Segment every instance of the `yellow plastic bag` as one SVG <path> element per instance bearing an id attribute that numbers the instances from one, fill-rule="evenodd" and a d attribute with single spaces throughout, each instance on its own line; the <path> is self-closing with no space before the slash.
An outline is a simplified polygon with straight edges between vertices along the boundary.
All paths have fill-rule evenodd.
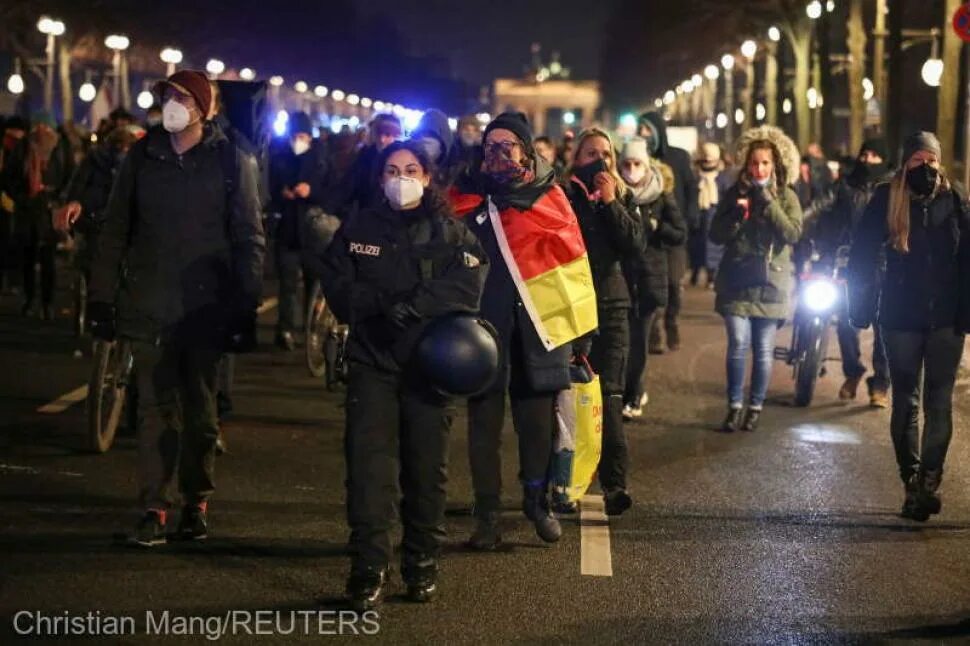
<path id="1" fill-rule="evenodd" d="M 566 498 L 574 503 L 582 498 L 591 483 L 600 461 L 602 446 L 602 397 L 599 378 L 586 364 L 585 378 L 576 378 L 585 371 L 573 369 L 574 377 L 570 390 L 560 391 L 557 400 L 557 418 L 559 429 L 555 443 L 553 459 L 553 492 L 556 499 Z"/>

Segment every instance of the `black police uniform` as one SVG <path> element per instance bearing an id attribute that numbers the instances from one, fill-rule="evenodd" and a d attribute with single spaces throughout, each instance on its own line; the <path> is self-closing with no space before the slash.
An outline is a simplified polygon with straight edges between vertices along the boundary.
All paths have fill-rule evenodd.
<path id="1" fill-rule="evenodd" d="M 403 527 L 402 573 L 406 574 L 409 565 L 437 557 L 444 530 L 447 437 L 452 421 L 446 398 L 432 391 L 424 379 L 414 374 L 406 362 L 426 320 L 451 312 L 477 312 L 488 265 L 487 258 L 474 236 L 459 221 L 452 219 L 446 203 L 435 195 L 427 193 L 417 209 L 396 212 L 385 202 L 349 218 L 340 229 L 318 266 L 324 291 L 336 317 L 350 325 L 347 353 L 350 365 L 346 408 L 347 512 L 351 530 L 352 572 L 386 569 L 392 554 L 390 531 L 399 502 Z"/>

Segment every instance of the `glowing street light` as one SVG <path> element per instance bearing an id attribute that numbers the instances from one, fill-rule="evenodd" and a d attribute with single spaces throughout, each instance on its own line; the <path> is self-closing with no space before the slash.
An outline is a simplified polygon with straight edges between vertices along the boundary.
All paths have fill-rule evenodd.
<path id="1" fill-rule="evenodd" d="M 866 102 L 872 99 L 874 95 L 874 85 L 871 79 L 867 78 L 863 78 L 862 82 L 863 90 L 863 97 Z"/>
<path id="2" fill-rule="evenodd" d="M 316 97 L 322 98 L 326 97 L 328 93 L 328 87 L 321 85 L 317 85 L 314 89 L 314 93 Z"/>
<path id="3" fill-rule="evenodd" d="M 634 114 L 630 113 L 624 113 L 620 118 L 619 123 L 621 127 L 629 129 L 635 129 L 637 125 L 637 118 Z"/>
<path id="4" fill-rule="evenodd" d="M 284 81 L 283 77 L 278 75 L 274 75 L 269 79 L 270 84 L 275 87 L 279 87 L 283 85 Z"/>
<path id="5" fill-rule="evenodd" d="M 925 61 L 921 69 L 921 77 L 925 84 L 931 87 L 939 87 L 944 69 L 944 62 L 940 59 L 932 56 Z"/>
<path id="6" fill-rule="evenodd" d="M 818 0 L 812 0 L 806 7 L 806 13 L 809 18 L 813 20 L 818 19 L 821 15 L 823 10 L 822 3 Z"/>
<path id="7" fill-rule="evenodd" d="M 338 102 L 343 101 L 346 96 L 344 92 L 338 89 L 336 89 L 331 92 L 331 96 L 334 101 Z"/>
<path id="8" fill-rule="evenodd" d="M 703 80 L 701 74 L 696 73 L 691 76 L 691 81 L 694 87 L 697 88 L 701 87 Z"/>
<path id="9" fill-rule="evenodd" d="M 827 13 L 831 13 L 835 10 L 836 4 L 835 5 L 835 0 L 827 0 L 826 5 L 826 11 Z"/>
<path id="10" fill-rule="evenodd" d="M 240 70 L 239 75 L 241 79 L 247 81 L 251 81 L 255 79 L 255 72 L 252 68 L 245 67 Z"/>
<path id="11" fill-rule="evenodd" d="M 768 36 L 771 41 L 778 43 L 781 39 L 781 33 L 779 29 L 775 26 L 771 26 L 768 30 Z"/>
<path id="12" fill-rule="evenodd" d="M 114 104 L 128 106 L 130 102 L 130 96 L 128 86 L 127 64 L 123 59 L 124 53 L 128 48 L 130 44 L 128 37 L 118 34 L 111 34 L 106 37 L 104 41 L 104 45 L 113 51 L 112 62 L 113 87 L 114 91 Z M 121 71 L 124 63 L 124 73 Z"/>
<path id="13" fill-rule="evenodd" d="M 218 59 L 210 59 L 206 65 L 206 71 L 214 77 L 217 77 L 225 71 L 225 66 L 224 62 Z"/>
<path id="14" fill-rule="evenodd" d="M 738 108 L 735 110 L 734 117 L 735 123 L 739 125 L 743 124 L 745 120 L 745 114 L 742 108 Z"/>
<path id="15" fill-rule="evenodd" d="M 723 129 L 727 127 L 729 121 L 728 117 L 725 113 L 721 112 L 716 117 L 716 125 L 718 129 Z"/>
<path id="16" fill-rule="evenodd" d="M 97 91 L 93 83 L 88 80 L 81 85 L 78 92 L 78 97 L 83 101 L 88 103 L 92 101 L 96 98 Z"/>
<path id="17" fill-rule="evenodd" d="M 761 103 L 756 104 L 755 112 L 756 120 L 759 121 L 763 121 L 766 116 L 766 107 Z"/>
<path id="18" fill-rule="evenodd" d="M 179 50 L 171 47 L 167 47 L 160 52 L 160 58 L 167 66 L 166 75 L 170 76 L 175 73 L 177 65 L 183 61 L 183 53 Z"/>
<path id="19" fill-rule="evenodd" d="M 130 43 L 129 39 L 123 35 L 112 34 L 106 37 L 104 41 L 105 46 L 115 51 L 124 51 L 129 47 Z"/>
<path id="20" fill-rule="evenodd" d="M 735 63 L 735 59 L 733 55 L 729 54 L 724 54 L 721 59 L 721 64 L 723 68 L 727 71 L 731 71 L 733 68 Z"/>
<path id="21" fill-rule="evenodd" d="M 351 94 L 346 97 L 347 104 L 354 106 L 358 105 L 360 102 L 360 97 L 355 94 Z"/>
<path id="22" fill-rule="evenodd" d="M 750 39 L 743 42 L 740 48 L 742 55 L 749 61 L 753 60 L 756 55 L 757 51 L 757 43 L 753 40 Z"/>
<path id="23" fill-rule="evenodd" d="M 562 116 L 563 121 L 566 125 L 570 126 L 574 124 L 576 119 L 576 115 L 571 111 L 565 111 Z"/>
<path id="24" fill-rule="evenodd" d="M 137 97 L 136 101 L 138 106 L 144 110 L 146 110 L 151 107 L 154 103 L 154 97 L 152 93 L 147 90 L 143 90 Z"/>
<path id="25" fill-rule="evenodd" d="M 373 103 L 372 99 L 371 99 L 367 97 L 362 97 L 360 100 L 360 105 L 365 108 L 369 108 L 371 107 Z M 457 119 L 456 122 L 457 124 Z"/>
<path id="26" fill-rule="evenodd" d="M 46 64 L 44 92 L 44 103 L 46 111 L 51 111 L 53 104 L 53 89 L 55 58 L 56 44 L 55 45 L 56 38 L 64 33 L 66 28 L 62 21 L 53 19 L 47 16 L 43 16 L 38 20 L 37 27 L 40 32 L 46 35 L 47 39 L 46 46 Z"/>
<path id="27" fill-rule="evenodd" d="M 654 104 L 657 109 L 662 108 L 664 104 L 662 99 L 661 98 L 656 98 Z"/>
<path id="28" fill-rule="evenodd" d="M 790 114 L 792 111 L 792 101 L 788 98 L 784 98 L 782 105 L 782 110 L 784 114 Z"/>
<path id="29" fill-rule="evenodd" d="M 720 75 L 720 69 L 715 65 L 711 64 L 706 66 L 704 70 L 704 74 L 707 79 L 714 81 L 718 79 Z"/>
<path id="30" fill-rule="evenodd" d="M 663 102 L 665 105 L 669 105 L 673 103 L 676 99 L 676 95 L 674 91 L 670 90 L 664 93 Z"/>
<path id="31" fill-rule="evenodd" d="M 294 90 L 301 94 L 308 92 L 308 84 L 302 80 L 294 83 Z"/>
<path id="32" fill-rule="evenodd" d="M 15 62 L 15 70 L 13 74 L 11 74 L 7 81 L 6 87 L 11 94 L 18 95 L 23 93 L 25 89 L 25 84 L 22 76 L 20 72 L 20 62 L 18 58 Z"/>

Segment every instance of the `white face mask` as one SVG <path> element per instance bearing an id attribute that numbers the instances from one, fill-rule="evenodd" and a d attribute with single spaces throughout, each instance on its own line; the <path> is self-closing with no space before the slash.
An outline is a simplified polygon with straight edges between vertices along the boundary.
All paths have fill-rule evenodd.
<path id="1" fill-rule="evenodd" d="M 396 210 L 401 210 L 405 207 L 418 203 L 423 195 L 423 185 L 418 179 L 402 176 L 387 179 L 383 184 L 384 193 L 392 207 Z"/>
<path id="2" fill-rule="evenodd" d="M 755 185 L 763 188 L 767 186 L 771 183 L 772 179 L 769 175 L 769 177 L 762 179 L 752 178 L 752 181 Z"/>
<path id="3" fill-rule="evenodd" d="M 311 148 L 311 143 L 303 138 L 292 140 L 291 147 L 295 155 L 299 156 L 307 152 Z"/>
<path id="4" fill-rule="evenodd" d="M 162 121 L 164 129 L 171 133 L 179 133 L 187 128 L 190 122 L 190 114 L 188 109 L 183 105 L 173 99 L 169 99 L 163 106 L 163 116 Z"/>
<path id="5" fill-rule="evenodd" d="M 622 172 L 623 179 L 631 186 L 638 186 L 645 176 L 646 172 L 646 168 L 643 165 L 629 170 L 624 169 Z"/>

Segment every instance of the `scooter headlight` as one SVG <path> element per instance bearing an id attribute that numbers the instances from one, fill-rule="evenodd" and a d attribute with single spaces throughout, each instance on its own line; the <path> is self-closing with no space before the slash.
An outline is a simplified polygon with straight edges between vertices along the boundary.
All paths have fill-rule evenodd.
<path id="1" fill-rule="evenodd" d="M 815 312 L 820 312 L 830 310 L 836 303 L 838 299 L 838 288 L 829 280 L 811 280 L 805 284 L 802 293 L 803 303 L 811 310 Z"/>

